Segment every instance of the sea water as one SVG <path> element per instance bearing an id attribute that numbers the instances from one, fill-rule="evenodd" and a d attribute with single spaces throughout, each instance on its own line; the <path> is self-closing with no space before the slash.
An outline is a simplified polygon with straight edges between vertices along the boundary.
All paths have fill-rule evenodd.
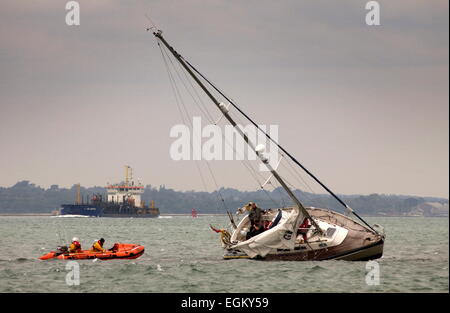
<path id="1" fill-rule="evenodd" d="M 226 216 L 202 216 L 195 218 L 184 216 L 176 216 L 169 218 L 140 219 L 134 218 L 70 218 L 2 216 L 0 220 L 0 292 L 195 292 L 295 292 L 299 293 L 312 292 L 449 292 L 449 224 L 447 218 L 397 217 L 367 218 L 368 222 L 381 224 L 385 228 L 386 238 L 384 254 L 375 267 L 365 262 L 331 261 L 299 262 L 268 262 L 253 260 L 222 260 L 223 252 L 218 235 L 210 230 L 209 224 L 219 227 L 229 224 Z M 73 236 L 79 237 L 83 248 L 90 248 L 93 242 L 101 237 L 106 239 L 105 247 L 109 248 L 116 242 L 141 244 L 145 246 L 145 253 L 140 258 L 132 260 L 77 260 L 79 267 L 79 284 L 68 284 L 66 277 L 70 274 L 66 268 L 67 260 L 42 261 L 37 258 L 62 244 L 68 244 Z M 378 280 L 373 280 L 375 268 Z"/>

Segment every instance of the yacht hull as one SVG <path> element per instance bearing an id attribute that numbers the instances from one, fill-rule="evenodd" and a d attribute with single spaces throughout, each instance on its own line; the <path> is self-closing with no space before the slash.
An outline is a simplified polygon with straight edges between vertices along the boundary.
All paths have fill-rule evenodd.
<path id="1" fill-rule="evenodd" d="M 313 261 L 334 260 L 357 261 L 364 261 L 376 259 L 382 257 L 384 242 L 382 240 L 372 245 L 349 250 L 344 248 L 340 245 L 329 249 L 323 249 L 304 252 L 283 253 L 269 254 L 263 259 L 269 261 Z"/>
<path id="2" fill-rule="evenodd" d="M 270 261 L 311 261 L 334 260 L 357 261 L 364 261 L 376 259 L 382 257 L 384 245 L 384 236 L 376 233 L 366 227 L 361 225 L 350 218 L 344 215 L 326 209 L 310 208 L 306 208 L 313 218 L 329 223 L 340 226 L 348 230 L 346 237 L 339 245 L 317 249 L 308 249 L 305 244 L 296 246 L 291 250 L 284 250 L 280 249 L 268 254 L 264 257 L 256 257 L 259 259 Z M 224 255 L 224 259 L 250 258 L 244 254 L 231 250 Z"/>

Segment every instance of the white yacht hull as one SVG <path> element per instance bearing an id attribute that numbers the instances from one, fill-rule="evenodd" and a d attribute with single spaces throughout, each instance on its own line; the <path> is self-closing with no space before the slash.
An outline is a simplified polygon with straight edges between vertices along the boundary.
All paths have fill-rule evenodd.
<path id="1" fill-rule="evenodd" d="M 327 225 L 337 229 L 336 234 L 330 238 L 322 237 L 314 238 L 308 238 L 306 242 L 300 242 L 295 245 L 293 249 L 275 249 L 263 257 L 259 256 L 254 257 L 255 259 L 287 261 L 309 261 L 332 260 L 362 261 L 380 258 L 383 253 L 384 241 L 384 237 L 357 223 L 350 218 L 341 214 L 329 210 L 313 208 L 307 208 L 309 214 L 318 222 L 323 225 Z M 228 249 L 223 258 L 228 259 L 251 258 L 238 249 Z M 237 231 L 239 231 L 246 225 L 239 225 Z"/>

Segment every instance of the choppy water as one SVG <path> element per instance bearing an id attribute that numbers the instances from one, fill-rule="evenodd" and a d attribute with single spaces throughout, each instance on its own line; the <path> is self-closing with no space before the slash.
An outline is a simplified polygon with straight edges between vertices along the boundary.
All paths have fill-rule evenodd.
<path id="1" fill-rule="evenodd" d="M 0 217 L 0 292 L 300 292 L 449 292 L 449 226 L 447 218 L 369 218 L 370 223 L 378 223 L 384 226 L 387 236 L 384 257 L 378 261 L 380 266 L 380 284 L 376 286 L 366 285 L 366 262 L 329 261 L 315 262 L 265 262 L 249 260 L 223 260 L 218 236 L 209 229 L 208 224 L 226 225 L 226 216 L 196 218 L 181 217 L 150 219 L 77 218 L 25 217 Z M 86 260 L 80 261 L 80 286 L 70 286 L 66 284 L 66 261 L 41 261 L 36 258 L 55 248 L 58 243 L 58 232 L 67 239 L 78 236 L 86 249 L 99 237 L 105 237 L 107 249 L 113 242 L 136 243 L 146 246 L 146 253 L 137 260 L 122 260 L 100 261 Z"/>

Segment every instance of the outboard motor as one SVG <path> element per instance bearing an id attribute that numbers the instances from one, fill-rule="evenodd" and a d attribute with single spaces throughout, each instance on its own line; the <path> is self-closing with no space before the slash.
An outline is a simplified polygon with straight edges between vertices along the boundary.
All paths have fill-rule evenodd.
<path id="1" fill-rule="evenodd" d="M 56 250 L 56 254 L 58 255 L 68 253 L 68 247 L 66 246 L 58 246 Z"/>

